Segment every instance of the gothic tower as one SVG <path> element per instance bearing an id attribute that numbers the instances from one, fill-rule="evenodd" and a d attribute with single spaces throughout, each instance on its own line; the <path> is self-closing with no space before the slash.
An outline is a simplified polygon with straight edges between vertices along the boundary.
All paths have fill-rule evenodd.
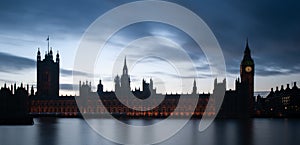
<path id="1" fill-rule="evenodd" d="M 38 50 L 37 55 L 37 96 L 47 97 L 51 97 L 51 98 L 60 96 L 59 95 L 59 62 L 60 60 L 58 52 L 57 53 L 56 57 L 56 61 L 53 60 L 53 52 L 51 47 L 50 52 L 48 49 L 48 52 L 45 52 L 45 57 L 42 61 L 41 58 L 41 54 L 40 50 Z"/>
<path id="2" fill-rule="evenodd" d="M 197 89 L 196 80 L 194 78 L 193 87 L 192 94 L 197 94 Z"/>
<path id="3" fill-rule="evenodd" d="M 253 103 L 254 105 L 254 75 L 255 67 L 254 62 L 251 56 L 251 52 L 249 46 L 248 41 L 247 39 L 246 46 L 244 53 L 244 56 L 242 61 L 240 65 L 240 71 L 241 83 L 244 87 L 243 88 L 244 93 L 242 93 L 246 96 L 240 96 L 242 97 L 246 97 L 247 105 L 247 110 L 249 115 L 251 115 L 253 112 L 254 108 Z"/>
<path id="4" fill-rule="evenodd" d="M 123 91 L 128 91 L 132 90 L 130 88 L 130 77 L 128 73 L 128 70 L 126 62 L 126 56 L 124 60 L 123 73 L 121 77 L 121 87 Z"/>

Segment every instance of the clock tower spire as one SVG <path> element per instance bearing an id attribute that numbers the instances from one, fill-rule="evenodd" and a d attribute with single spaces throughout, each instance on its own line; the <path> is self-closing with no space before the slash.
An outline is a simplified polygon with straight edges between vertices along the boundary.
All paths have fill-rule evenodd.
<path id="1" fill-rule="evenodd" d="M 249 115 L 253 114 L 254 106 L 253 108 L 254 100 L 254 73 L 255 67 L 254 62 L 251 56 L 251 52 L 249 46 L 248 40 L 247 38 L 246 46 L 243 59 L 240 65 L 240 72 L 241 82 L 243 86 L 244 90 L 243 89 L 246 99 L 247 97 L 247 110 Z"/>

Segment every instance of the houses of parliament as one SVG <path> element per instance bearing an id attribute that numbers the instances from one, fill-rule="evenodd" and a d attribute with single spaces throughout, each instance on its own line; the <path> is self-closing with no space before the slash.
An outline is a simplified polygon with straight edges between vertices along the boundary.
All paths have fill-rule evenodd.
<path id="1" fill-rule="evenodd" d="M 127 66 L 125 57 L 122 74 L 115 77 L 114 81 L 115 91 L 104 91 L 102 82 L 100 79 L 96 93 L 92 91 L 91 83 L 87 82 L 79 82 L 79 96 L 59 96 L 60 62 L 60 57 L 59 53 L 53 54 L 52 48 L 45 53 L 43 58 L 39 49 L 37 53 L 37 86 L 37 90 L 35 93 L 33 87 L 24 87 L 22 83 L 17 89 L 16 84 L 7 87 L 6 84 L 0 90 L 0 123 L 5 121 L 19 118 L 48 116 L 57 117 L 80 117 L 82 113 L 93 114 L 98 116 L 107 115 L 105 110 L 108 110 L 109 114 L 118 117 L 123 117 L 127 118 L 136 117 L 163 117 L 173 116 L 182 117 L 191 115 L 197 118 L 201 118 L 206 112 L 208 116 L 217 115 L 224 118 L 239 117 L 248 117 L 265 116 L 278 117 L 291 115 L 296 116 L 300 116 L 300 103 L 299 96 L 300 92 L 295 82 L 293 87 L 279 90 L 273 91 L 273 88 L 266 98 L 259 96 L 254 96 L 255 63 L 251 55 L 251 51 L 247 41 L 240 67 L 240 76 L 235 82 L 235 90 L 226 90 L 221 108 L 218 113 L 214 104 L 208 105 L 208 100 L 211 99 L 213 103 L 215 98 L 210 98 L 211 94 L 207 93 L 199 94 L 195 80 L 191 86 L 191 94 L 163 94 L 157 93 L 151 78 L 149 83 L 142 79 L 142 90 L 138 89 L 132 90 L 130 86 L 130 77 Z M 139 101 L 129 100 L 131 108 L 121 103 L 120 98 L 125 100 L 131 97 L 135 97 L 142 100 L 152 97 L 159 99 L 163 97 L 163 101 L 159 105 L 152 109 L 150 109 L 154 103 L 142 103 Z M 196 108 L 191 110 L 191 105 L 193 100 L 193 96 L 199 97 Z M 226 86 L 226 80 L 220 83 L 214 80 L 214 88 L 221 86 Z M 185 107 L 177 108 L 179 111 L 174 112 L 177 106 L 179 99 L 182 99 Z M 103 106 L 97 105 L 97 101 L 102 101 Z M 76 100 L 81 100 L 82 104 L 78 106 Z M 133 108 L 145 108 L 139 111 Z M 152 101 L 159 101 L 155 99 Z M 206 109 L 210 110 L 205 112 Z"/>

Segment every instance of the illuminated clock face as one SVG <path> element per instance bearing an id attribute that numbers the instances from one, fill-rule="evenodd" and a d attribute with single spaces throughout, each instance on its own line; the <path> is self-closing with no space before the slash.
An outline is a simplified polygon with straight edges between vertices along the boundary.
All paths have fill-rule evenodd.
<path id="1" fill-rule="evenodd" d="M 245 68 L 246 73 L 247 72 L 251 72 L 252 71 L 252 67 L 248 66 Z"/>

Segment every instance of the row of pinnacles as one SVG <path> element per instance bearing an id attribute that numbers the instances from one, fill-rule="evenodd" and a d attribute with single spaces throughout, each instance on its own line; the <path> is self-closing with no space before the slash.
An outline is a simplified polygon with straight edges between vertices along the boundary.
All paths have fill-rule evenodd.
<path id="1" fill-rule="evenodd" d="M 291 117 L 295 116 L 295 117 L 300 115 L 300 100 L 299 93 L 300 95 L 300 90 L 297 86 L 296 82 L 294 82 L 292 89 L 288 83 L 285 89 L 283 85 L 281 85 L 281 89 L 279 91 L 279 87 L 276 87 L 276 88 L 275 92 L 273 88 L 272 87 L 270 92 L 265 99 L 260 96 L 257 97 L 257 109 L 261 111 L 259 112 L 263 115 L 266 115 L 278 117 L 290 116 Z"/>
<path id="2" fill-rule="evenodd" d="M 28 84 L 26 88 L 25 88 L 22 83 L 18 88 L 16 84 L 16 83 L 10 87 L 7 87 L 5 82 L 4 87 L 1 87 L 0 92 L 0 124 L 33 124 L 33 121 L 31 117 L 29 117 L 29 99 L 29 95 L 33 96 L 34 94 L 33 86 L 32 85 L 30 90 Z"/>
<path id="3" fill-rule="evenodd" d="M 148 98 L 151 94 L 156 94 L 156 88 L 154 88 L 152 77 L 149 82 L 148 84 L 144 78 L 142 81 L 142 91 L 140 88 L 136 88 L 133 90 L 131 89 L 130 84 L 130 76 L 129 76 L 127 67 L 126 62 L 126 57 L 124 60 L 123 73 L 120 78 L 118 74 L 114 79 L 115 87 L 115 93 L 117 94 L 121 94 L 124 96 L 133 94 L 140 99 L 144 99 Z M 79 85 L 79 96 L 93 96 L 92 87 L 91 82 L 85 81 L 87 82 L 81 82 L 80 80 Z M 97 91 L 98 95 L 100 95 L 104 93 L 102 81 L 100 80 L 98 85 L 97 87 Z"/>
<path id="4" fill-rule="evenodd" d="M 287 84 L 286 88 L 285 90 L 283 85 L 281 85 L 281 89 L 279 91 L 279 87 L 277 86 L 275 91 L 273 90 L 275 89 L 271 88 L 271 92 L 270 93 L 267 97 L 267 98 L 282 97 L 293 95 L 299 93 L 300 90 L 299 89 L 297 86 L 296 82 L 294 82 L 294 84 L 292 88 L 290 88 L 290 84 Z"/>

